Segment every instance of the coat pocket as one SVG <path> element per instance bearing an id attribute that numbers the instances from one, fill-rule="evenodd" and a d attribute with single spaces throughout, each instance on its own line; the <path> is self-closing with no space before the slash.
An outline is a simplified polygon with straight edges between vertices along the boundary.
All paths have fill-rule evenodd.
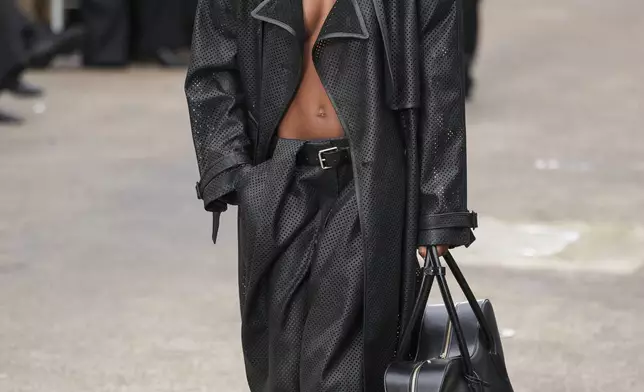
<path id="1" fill-rule="evenodd" d="M 261 173 L 266 173 L 272 163 L 272 159 L 263 162 L 257 165 L 248 165 L 243 167 L 238 174 L 237 179 L 235 186 L 237 192 L 240 193 L 244 191 L 248 187 L 251 185 L 262 185 L 260 184 L 267 179 L 260 177 L 266 177 Z"/>

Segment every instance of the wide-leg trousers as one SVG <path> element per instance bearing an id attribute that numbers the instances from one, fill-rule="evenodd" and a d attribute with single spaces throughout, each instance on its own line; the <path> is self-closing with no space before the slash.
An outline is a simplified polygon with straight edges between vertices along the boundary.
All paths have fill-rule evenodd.
<path id="1" fill-rule="evenodd" d="M 239 276 L 242 319 L 242 340 L 248 381 L 252 392 L 363 392 L 363 335 L 364 253 L 351 163 L 325 170 L 319 166 L 299 166 L 296 157 L 305 142 L 296 140 L 279 139 L 272 159 L 243 172 L 238 183 L 239 207 Z"/>

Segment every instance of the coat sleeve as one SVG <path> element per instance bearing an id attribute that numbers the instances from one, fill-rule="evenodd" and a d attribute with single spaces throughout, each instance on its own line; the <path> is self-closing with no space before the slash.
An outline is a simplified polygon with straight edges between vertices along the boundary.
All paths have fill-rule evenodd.
<path id="1" fill-rule="evenodd" d="M 420 185 L 419 245 L 433 245 L 468 246 L 475 240 L 471 229 L 477 226 L 476 214 L 467 210 L 466 145 L 464 70 L 461 36 L 462 26 L 462 0 L 432 0 L 419 2 L 419 13 L 421 33 L 420 55 L 421 61 L 421 117 L 419 133 Z"/>
<path id="2" fill-rule="evenodd" d="M 213 240 L 216 236 L 219 214 L 227 209 L 227 204 L 236 204 L 235 186 L 236 178 L 241 169 L 250 162 L 250 142 L 246 132 L 246 120 L 237 61 L 236 20 L 229 0 L 199 0 L 193 36 L 192 55 L 185 84 L 194 144 L 200 173 L 200 180 L 197 184 L 197 196 L 203 200 L 205 209 L 214 213 L 214 225 Z"/>

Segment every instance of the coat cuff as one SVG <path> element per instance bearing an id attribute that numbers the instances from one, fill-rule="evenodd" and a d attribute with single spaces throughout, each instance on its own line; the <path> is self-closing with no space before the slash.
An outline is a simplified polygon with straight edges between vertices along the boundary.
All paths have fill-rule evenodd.
<path id="1" fill-rule="evenodd" d="M 218 162 L 202 176 L 201 181 L 197 183 L 196 190 L 198 199 L 203 200 L 205 210 L 213 212 L 224 212 L 227 208 L 227 204 L 237 204 L 237 196 L 235 191 L 237 178 L 240 170 L 249 162 L 245 155 L 236 154 L 234 155 L 225 157 Z"/>
<path id="2" fill-rule="evenodd" d="M 472 230 L 478 227 L 478 215 L 474 212 L 469 212 L 465 211 L 439 214 L 430 214 L 422 215 L 419 220 L 419 229 L 418 242 L 419 246 L 449 245 L 451 247 L 465 246 L 468 247 L 476 240 Z"/>
<path id="3" fill-rule="evenodd" d="M 208 211 L 212 212 L 212 242 L 216 243 L 219 228 L 220 214 L 227 210 L 227 204 L 237 204 L 236 186 L 238 175 L 241 169 L 249 163 L 248 155 L 241 153 L 234 153 L 223 157 L 212 165 L 206 172 L 202 174 L 201 181 L 196 184 L 196 188 L 197 198 L 204 201 L 204 208 Z"/>
<path id="4" fill-rule="evenodd" d="M 237 204 L 237 198 L 235 190 L 235 184 L 240 167 L 233 168 L 221 173 L 212 179 L 204 186 L 200 183 L 197 184 L 197 197 L 203 201 L 205 210 L 213 212 L 224 212 L 227 208 L 227 204 Z"/>
<path id="5" fill-rule="evenodd" d="M 447 228 L 443 229 L 420 230 L 418 237 L 418 246 L 430 246 L 447 245 L 451 248 L 462 246 L 469 247 L 476 239 L 471 229 L 467 228 Z"/>
<path id="6" fill-rule="evenodd" d="M 202 193 L 199 182 L 197 185 L 197 190 L 198 198 L 204 200 L 204 208 L 208 211 L 212 212 L 212 241 L 216 244 L 219 227 L 220 217 L 221 213 L 226 211 L 228 204 L 237 204 L 237 195 L 235 189 L 235 183 L 240 167 L 230 170 L 218 176 L 210 182 Z"/>

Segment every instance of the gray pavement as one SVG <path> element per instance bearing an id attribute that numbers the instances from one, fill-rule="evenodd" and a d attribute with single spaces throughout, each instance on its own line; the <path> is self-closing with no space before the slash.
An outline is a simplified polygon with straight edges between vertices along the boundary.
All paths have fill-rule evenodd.
<path id="1" fill-rule="evenodd" d="M 41 102 L 18 102 L 2 96 L 0 104 L 29 117 L 22 128 L 0 128 L 0 392 L 53 392 L 246 391 L 239 343 L 234 210 L 225 215 L 219 246 L 209 244 L 209 219 L 193 196 L 196 173 L 180 71 L 137 69 L 120 72 L 90 72 L 64 68 L 44 73 L 31 73 L 28 78 L 47 87 L 49 95 Z M 639 0 L 501 0 L 484 2 L 485 29 L 475 100 L 469 105 L 470 205 L 483 215 L 476 245 L 457 254 L 478 295 L 493 299 L 505 336 L 506 357 L 517 392 L 643 391 L 644 303 L 644 133 L 641 128 L 644 96 L 641 66 L 644 61 L 644 3 Z"/>

